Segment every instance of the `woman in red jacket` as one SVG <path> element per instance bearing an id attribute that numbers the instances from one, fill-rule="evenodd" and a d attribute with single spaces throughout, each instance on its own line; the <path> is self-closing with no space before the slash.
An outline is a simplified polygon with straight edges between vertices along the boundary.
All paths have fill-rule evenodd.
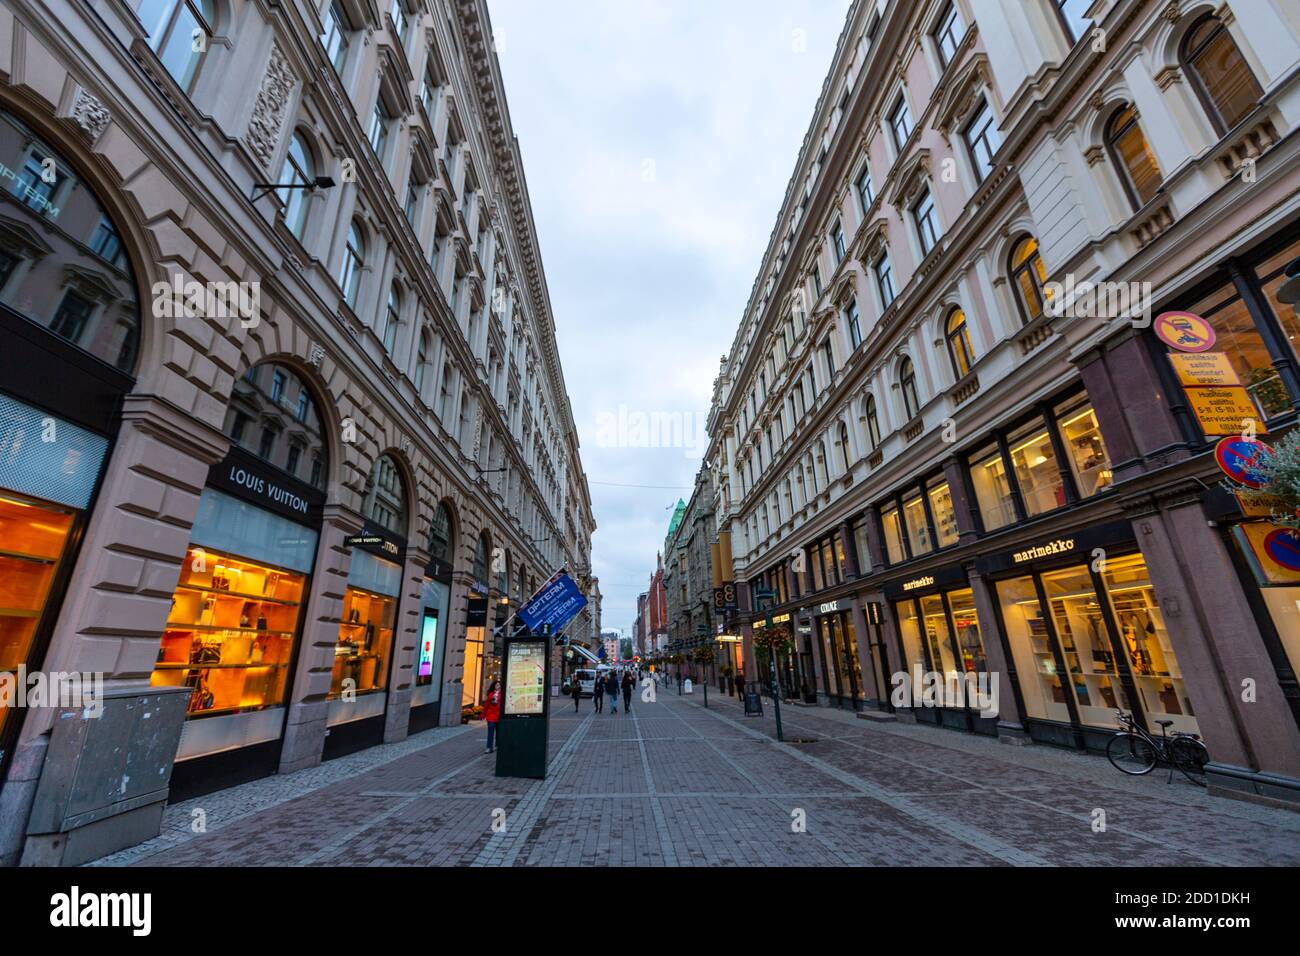
<path id="1" fill-rule="evenodd" d="M 501 691 L 499 681 L 493 680 L 489 686 L 484 705 L 484 715 L 488 728 L 487 745 L 484 753 L 493 753 L 501 707 Z"/>

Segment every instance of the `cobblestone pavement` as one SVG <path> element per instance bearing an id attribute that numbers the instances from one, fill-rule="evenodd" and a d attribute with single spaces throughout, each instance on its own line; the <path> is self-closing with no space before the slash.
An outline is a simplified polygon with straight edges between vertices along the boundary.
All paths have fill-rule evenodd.
<path id="1" fill-rule="evenodd" d="M 576 716 L 569 701 L 557 699 L 551 721 L 549 774 L 544 781 L 496 778 L 481 726 L 440 729 L 291 775 L 270 778 L 169 807 L 161 837 L 96 862 L 101 865 L 832 865 L 1300 865 L 1300 814 L 1218 798 L 1162 771 L 1145 778 L 1123 778 L 1102 758 L 1041 746 L 1014 747 L 933 727 L 866 721 L 832 708 L 784 708 L 784 731 L 792 743 L 777 744 L 769 703 L 764 718 L 745 718 L 736 700 L 711 692 L 707 711 L 701 694 L 679 697 L 674 689 L 617 715 L 593 713 L 588 700 Z M 206 833 L 192 832 L 197 810 L 205 813 Z M 1094 831 L 1098 809 L 1105 812 L 1105 832 Z"/>

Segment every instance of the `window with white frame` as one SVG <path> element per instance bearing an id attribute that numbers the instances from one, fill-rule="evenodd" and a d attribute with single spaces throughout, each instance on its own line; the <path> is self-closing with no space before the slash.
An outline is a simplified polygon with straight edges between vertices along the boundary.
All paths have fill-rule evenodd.
<path id="1" fill-rule="evenodd" d="M 958 45 L 965 33 L 965 26 L 955 3 L 950 0 L 937 22 L 935 29 L 932 34 L 942 63 L 945 68 L 951 62 L 956 53 Z"/>
<path id="2" fill-rule="evenodd" d="M 888 307 L 895 298 L 894 282 L 892 274 L 892 268 L 888 254 L 884 252 L 876 261 L 873 266 L 873 270 L 883 307 Z"/>
<path id="3" fill-rule="evenodd" d="M 349 44 L 347 19 L 338 0 L 332 0 L 324 12 L 323 29 L 320 39 L 327 55 L 336 72 L 341 73 L 347 54 Z"/>
<path id="4" fill-rule="evenodd" d="M 837 218 L 831 229 L 831 245 L 836 266 L 842 261 L 846 253 L 845 239 L 841 221 Z"/>
<path id="5" fill-rule="evenodd" d="M 983 181 L 993 169 L 993 158 L 1001 145 L 1000 134 L 995 124 L 992 112 L 986 100 L 982 100 L 964 129 L 963 136 L 978 180 Z"/>
<path id="6" fill-rule="evenodd" d="M 931 192 L 928 187 L 923 190 L 911 208 L 923 254 L 928 254 L 935 246 L 942 233 L 937 217 Z"/>
<path id="7" fill-rule="evenodd" d="M 861 344 L 863 338 L 861 328 L 859 311 L 856 299 L 851 297 L 844 310 L 844 314 L 852 348 L 857 349 Z"/>
<path id="8" fill-rule="evenodd" d="M 889 115 L 889 123 L 893 136 L 896 148 L 901 151 L 912 132 L 912 120 L 905 97 L 900 94 L 897 103 Z"/>
<path id="9" fill-rule="evenodd" d="M 855 188 L 860 202 L 863 216 L 866 216 L 874 201 L 874 192 L 870 169 L 868 164 L 864 162 L 855 184 Z"/>

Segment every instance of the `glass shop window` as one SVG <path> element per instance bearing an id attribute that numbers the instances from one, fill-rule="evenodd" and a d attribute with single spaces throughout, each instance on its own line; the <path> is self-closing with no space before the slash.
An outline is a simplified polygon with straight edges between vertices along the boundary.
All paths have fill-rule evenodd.
<path id="1" fill-rule="evenodd" d="M 1004 458 L 996 445 L 988 445 L 971 456 L 970 472 L 985 531 L 990 532 L 1008 525 L 1017 520 Z"/>
<path id="2" fill-rule="evenodd" d="M 1004 625 L 1014 660 L 1027 716 L 1064 723 L 1070 722 L 1063 679 L 1058 669 L 1051 639 L 1032 576 L 998 582 L 996 587 Z"/>
<path id="3" fill-rule="evenodd" d="M 1008 441 L 1012 462 L 1021 491 L 1027 515 L 1034 516 L 1065 505 L 1065 494 L 1061 474 L 1049 434 L 1042 419 L 1037 418 L 1013 432 Z"/>
<path id="4" fill-rule="evenodd" d="M 882 514 L 882 520 L 885 542 L 887 560 L 891 565 L 903 562 L 906 557 L 906 552 L 903 542 L 903 531 L 899 511 L 897 505 L 890 505 Z"/>
<path id="5" fill-rule="evenodd" d="M 350 585 L 345 592 L 339 638 L 335 651 L 330 694 L 331 699 L 340 698 L 344 690 L 351 689 L 360 694 L 382 690 L 386 685 L 390 649 L 392 645 L 395 602 L 393 597 L 361 589 Z"/>
<path id="6" fill-rule="evenodd" d="M 933 550 L 923 499 L 918 493 L 915 497 L 904 502 L 904 513 L 908 538 L 911 549 L 911 553 L 914 557 L 926 554 Z"/>
<path id="7" fill-rule="evenodd" d="M 949 485 L 947 481 L 939 479 L 930 482 L 927 493 L 934 522 L 937 542 L 940 549 L 958 543 L 959 533 Z"/>
<path id="8" fill-rule="evenodd" d="M 1057 405 L 1055 410 L 1058 427 L 1067 451 L 1069 464 L 1081 498 L 1087 498 L 1110 487 L 1112 483 L 1111 468 L 1095 412 L 1084 395 Z"/>
<path id="9" fill-rule="evenodd" d="M 1265 422 L 1291 410 L 1292 403 L 1267 347 L 1262 338 L 1247 307 L 1231 282 L 1227 282 L 1186 310 L 1205 318 L 1216 331 L 1215 350 L 1225 353 Z M 1285 310 L 1292 316 L 1287 334 L 1295 334 L 1294 311 L 1283 305 L 1278 314 Z"/>

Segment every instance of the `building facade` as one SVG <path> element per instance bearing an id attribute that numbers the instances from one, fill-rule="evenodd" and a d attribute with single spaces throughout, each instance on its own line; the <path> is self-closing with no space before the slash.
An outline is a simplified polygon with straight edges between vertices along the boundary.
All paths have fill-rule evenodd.
<path id="1" fill-rule="evenodd" d="M 260 775 L 312 766 L 323 759 L 459 718 L 495 672 L 493 629 L 560 565 L 589 574 L 593 519 L 564 383 L 519 148 L 513 135 L 485 3 L 480 0 L 394 0 L 384 6 L 340 0 L 259 5 L 241 0 L 9 2 L 0 8 L 0 428 L 2 528 L 16 543 L 0 604 L 0 668 L 102 673 L 110 704 L 126 715 L 161 701 L 179 716 L 149 740 L 173 800 Z M 69 862 L 73 838 L 49 822 L 42 781 L 61 777 L 68 746 L 52 708 L 0 711 L 0 862 Z M 91 849 L 143 838 L 167 790 L 123 778 L 124 800 L 103 808 Z"/>
<path id="2" fill-rule="evenodd" d="M 746 659 L 780 675 L 782 688 L 835 706 L 896 708 L 901 717 L 1013 740 L 1099 748 L 1124 708 L 1157 734 L 1162 725 L 1202 735 L 1211 752 L 1210 783 L 1220 791 L 1291 802 L 1300 797 L 1300 621 L 1293 601 L 1300 579 L 1266 518 L 1253 518 L 1224 490 L 1214 451 L 1220 436 L 1247 429 L 1276 438 L 1293 426 L 1299 394 L 1296 311 L 1277 296 L 1285 266 L 1300 257 L 1300 10 L 1283 0 L 930 0 L 914 3 L 861 0 L 853 4 L 734 344 L 721 364 L 710 421 L 718 529 L 730 538 Z M 1167 312 L 1192 313 L 1215 330 L 1214 359 L 1238 400 L 1226 426 L 1185 383 L 1151 319 Z M 931 702 L 895 694 L 899 674 L 938 675 L 954 691 L 973 678 L 999 690 L 995 703 L 945 691 Z M 1085 285 L 1137 295 L 1138 308 L 1084 293 Z M 773 593 L 772 624 L 754 609 L 757 589 Z"/>
<path id="3" fill-rule="evenodd" d="M 711 547 L 716 538 L 713 509 L 714 500 L 709 470 L 702 468 L 697 474 L 691 499 L 683 504 L 665 542 L 664 587 L 667 609 L 667 625 L 670 650 L 689 655 L 694 649 L 706 644 L 714 645 L 717 634 L 717 621 L 713 607 L 714 590 Z M 724 662 L 712 671 L 718 673 Z"/>

